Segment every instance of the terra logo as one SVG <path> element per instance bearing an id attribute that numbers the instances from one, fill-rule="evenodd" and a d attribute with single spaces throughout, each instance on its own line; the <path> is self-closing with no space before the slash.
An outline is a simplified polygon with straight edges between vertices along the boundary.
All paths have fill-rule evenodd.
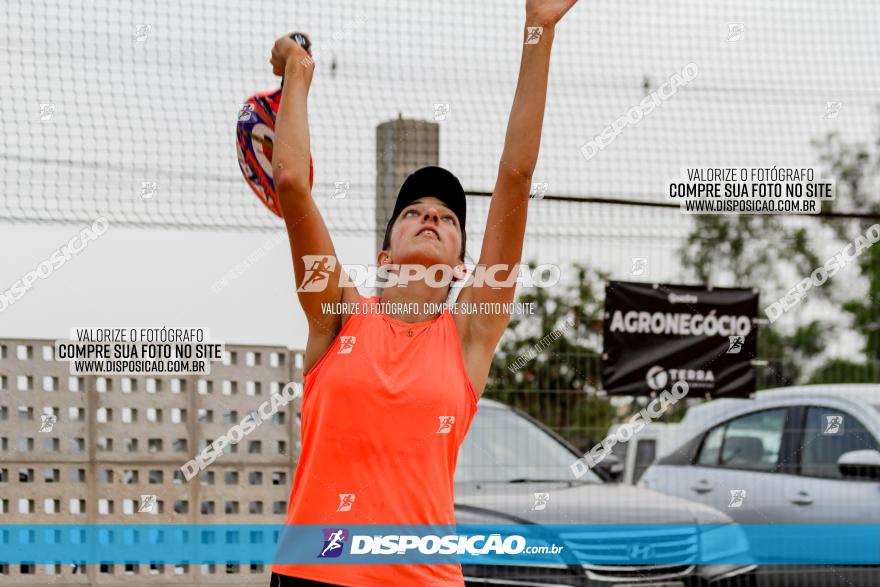
<path id="1" fill-rule="evenodd" d="M 655 365 L 649 369 L 646 375 L 646 382 L 649 388 L 653 390 L 660 390 L 665 389 L 669 380 L 668 372 L 661 366 Z"/>
<path id="2" fill-rule="evenodd" d="M 646 383 L 650 389 L 657 391 L 665 389 L 670 380 L 675 381 L 684 380 L 690 385 L 696 387 L 709 389 L 714 388 L 715 382 L 714 372 L 712 370 L 675 368 L 673 369 L 667 369 L 659 365 L 655 365 L 648 370 L 645 377 Z"/>
<path id="3" fill-rule="evenodd" d="M 339 557 L 342 553 L 345 542 L 349 537 L 349 531 L 340 528 L 330 529 L 322 529 L 324 538 L 322 551 L 319 553 L 318 558 L 332 558 Z"/>

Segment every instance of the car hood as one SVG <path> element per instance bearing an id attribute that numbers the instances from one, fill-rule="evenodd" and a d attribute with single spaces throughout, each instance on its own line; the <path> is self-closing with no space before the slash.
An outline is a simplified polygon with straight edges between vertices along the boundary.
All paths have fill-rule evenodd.
<path id="1" fill-rule="evenodd" d="M 723 513 L 707 506 L 647 489 L 627 485 L 587 483 L 561 481 L 557 482 L 507 483 L 460 483 L 455 485 L 456 518 L 459 523 L 484 523 L 494 521 L 501 523 L 577 524 L 729 524 L 733 520 Z M 536 493 L 546 493 L 550 496 L 543 509 L 535 509 Z"/>

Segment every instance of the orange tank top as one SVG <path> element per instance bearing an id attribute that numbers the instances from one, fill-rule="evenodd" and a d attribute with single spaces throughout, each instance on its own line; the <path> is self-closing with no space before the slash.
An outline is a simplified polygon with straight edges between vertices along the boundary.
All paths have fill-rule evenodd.
<path id="1" fill-rule="evenodd" d="M 360 312 L 352 314 L 331 346 L 305 376 L 301 417 L 302 450 L 296 470 L 285 524 L 325 524 L 339 527 L 348 524 L 454 524 L 454 474 L 459 448 L 477 410 L 477 397 L 465 367 L 454 318 L 449 309 L 431 321 L 410 324 L 378 312 L 379 297 L 360 297 Z M 464 585 L 460 564 L 417 565 L 275 564 L 271 570 L 280 574 L 353 587 L 400 585 Z"/>

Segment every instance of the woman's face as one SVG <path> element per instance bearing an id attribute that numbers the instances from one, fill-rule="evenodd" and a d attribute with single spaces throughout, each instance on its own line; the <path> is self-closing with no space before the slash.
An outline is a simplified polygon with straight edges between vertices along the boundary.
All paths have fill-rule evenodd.
<path id="1" fill-rule="evenodd" d="M 413 263 L 428 266 L 435 264 L 445 264 L 453 267 L 461 263 L 459 256 L 461 249 L 461 232 L 456 215 L 436 197 L 424 197 L 416 200 L 402 210 L 393 227 L 390 239 L 390 252 L 391 262 L 397 264 Z"/>

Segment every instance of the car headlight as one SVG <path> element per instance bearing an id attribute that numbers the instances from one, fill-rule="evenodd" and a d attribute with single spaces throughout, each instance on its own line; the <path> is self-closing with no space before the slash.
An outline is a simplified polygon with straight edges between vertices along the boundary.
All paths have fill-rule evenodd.
<path id="1" fill-rule="evenodd" d="M 700 527 L 700 564 L 750 564 L 754 562 L 750 552 L 749 543 L 744 530 L 738 524 L 725 524 Z"/>

